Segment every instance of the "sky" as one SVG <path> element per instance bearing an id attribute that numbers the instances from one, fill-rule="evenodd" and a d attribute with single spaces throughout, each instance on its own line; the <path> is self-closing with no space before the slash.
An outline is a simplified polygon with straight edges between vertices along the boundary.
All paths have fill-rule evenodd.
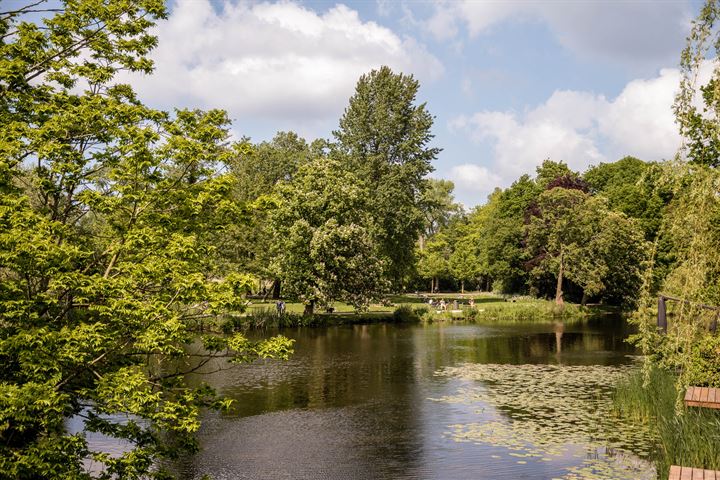
<path id="1" fill-rule="evenodd" d="M 293 130 L 308 140 L 332 137 L 360 75 L 385 64 L 420 81 L 418 98 L 434 116 L 433 145 L 442 148 L 430 176 L 454 181 L 456 199 L 469 208 L 483 203 L 494 187 L 507 187 L 522 174 L 531 173 L 546 158 L 565 162 L 576 171 L 631 155 L 649 161 L 672 158 L 681 144 L 671 107 L 679 84 L 679 55 L 699 6 L 696 1 L 661 1 L 577 0 L 557 1 L 383 0 L 354 2 L 306 1 L 255 2 L 243 1 L 176 0 L 170 4 L 170 17 L 155 28 L 160 44 L 152 54 L 156 69 L 153 75 L 131 79 L 143 101 L 155 107 L 223 108 L 229 112 L 235 137 L 248 136 L 255 142 L 271 139 L 277 131 Z"/>

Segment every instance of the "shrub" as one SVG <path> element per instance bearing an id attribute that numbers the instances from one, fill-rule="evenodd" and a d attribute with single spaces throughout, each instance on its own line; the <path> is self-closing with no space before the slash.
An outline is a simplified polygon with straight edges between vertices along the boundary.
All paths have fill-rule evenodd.
<path id="1" fill-rule="evenodd" d="M 421 318 L 417 311 L 408 305 L 402 305 L 397 307 L 393 313 L 393 321 L 397 323 L 404 323 L 419 322 Z"/>
<path id="2" fill-rule="evenodd" d="M 690 357 L 684 380 L 690 385 L 720 387 L 720 337 L 713 335 L 706 335 L 699 341 L 693 344 L 690 351 Z"/>

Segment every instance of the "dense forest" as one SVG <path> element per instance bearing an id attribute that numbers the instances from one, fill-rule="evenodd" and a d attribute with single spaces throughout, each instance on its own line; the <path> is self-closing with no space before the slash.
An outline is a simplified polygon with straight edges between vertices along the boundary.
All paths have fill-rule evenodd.
<path id="1" fill-rule="evenodd" d="M 335 131 L 311 143 L 290 132 L 279 132 L 270 142 L 231 141 L 229 120 L 224 110 L 158 110 L 146 106 L 129 85 L 117 81 L 120 71 L 153 72 L 148 53 L 157 45 L 150 28 L 167 14 L 163 0 L 117 1 L 79 0 L 48 9 L 34 4 L 0 13 L 0 371 L 0 478 L 89 478 L 82 461 L 90 456 L 105 465 L 106 478 L 165 478 L 156 460 L 195 450 L 200 408 L 228 406 L 207 387 L 189 387 L 184 380 L 190 355 L 203 364 L 218 357 L 246 363 L 259 358 L 288 358 L 293 343 L 281 335 L 254 342 L 239 333 L 230 336 L 202 335 L 198 327 L 203 319 L 244 310 L 248 294 L 289 298 L 304 303 L 306 316 L 339 300 L 362 310 L 393 292 L 477 289 L 571 301 L 648 308 L 657 292 L 666 291 L 690 300 L 720 305 L 720 174 L 717 169 L 719 88 L 716 80 L 703 87 L 704 108 L 696 105 L 694 85 L 684 85 L 675 110 L 688 147 L 678 159 L 652 163 L 629 157 L 574 173 L 559 159 L 545 160 L 533 176 L 524 175 L 468 213 L 453 201 L 451 182 L 428 178 L 441 149 L 432 146 L 433 116 L 417 96 L 419 84 L 414 77 L 383 67 L 361 76 Z M 126 439 L 135 449 L 118 457 L 90 451 L 84 436 L 67 434 L 63 422 L 70 416 L 84 417 L 87 430 Z M 685 53 L 686 78 L 691 78 L 700 62 L 692 49 Z M 112 414 L 131 415 L 127 421 L 114 422 Z M 200 339 L 202 354 L 188 348 Z M 714 12 L 703 27 L 712 28 Z"/>

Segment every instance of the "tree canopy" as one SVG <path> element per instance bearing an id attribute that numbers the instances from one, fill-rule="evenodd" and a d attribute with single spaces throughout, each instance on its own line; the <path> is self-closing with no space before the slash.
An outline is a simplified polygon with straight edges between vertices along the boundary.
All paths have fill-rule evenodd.
<path id="1" fill-rule="evenodd" d="M 339 123 L 339 129 L 333 132 L 345 169 L 352 171 L 365 182 L 373 193 L 369 200 L 368 206 L 379 226 L 378 234 L 387 274 L 398 285 L 414 266 L 413 247 L 425 224 L 421 204 L 428 183 L 424 177 L 433 170 L 432 162 L 441 150 L 431 146 L 433 118 L 423 103 L 415 105 L 419 84 L 411 75 L 393 73 L 389 67 L 384 66 L 360 77 L 355 91 Z"/>
<path id="2" fill-rule="evenodd" d="M 320 158 L 300 168 L 292 181 L 279 184 L 276 190 L 279 206 L 271 214 L 271 231 L 276 241 L 274 245 L 274 268 L 285 283 L 287 292 L 306 304 L 306 314 L 312 314 L 316 304 L 327 306 L 338 300 L 346 301 L 361 309 L 366 308 L 370 301 L 384 292 L 383 261 L 380 256 L 377 238 L 377 228 L 367 206 L 369 193 L 363 180 L 342 168 L 336 160 Z"/>
<path id="3" fill-rule="evenodd" d="M 105 2 L 86 0 L 47 10 L 42 25 L 26 20 L 34 5 L 0 14 L 0 189 L 0 355 L 0 475 L 4 478 L 90 478 L 82 460 L 89 457 L 100 463 L 107 478 L 164 477 L 156 461 L 196 449 L 193 437 L 201 408 L 228 406 L 207 387 L 189 387 L 183 374 L 218 358 L 241 361 L 289 355 L 291 342 L 281 336 L 253 343 L 240 334 L 228 337 L 202 337 L 201 347 L 195 344 L 197 323 L 207 316 L 242 310 L 250 278 L 238 272 L 216 277 L 218 253 L 210 239 L 229 224 L 244 221 L 245 209 L 230 198 L 233 180 L 216 169 L 230 153 L 225 112 L 181 110 L 171 113 L 150 109 L 140 102 L 130 86 L 116 83 L 115 74 L 121 70 L 152 71 L 147 54 L 157 41 L 148 31 L 166 12 L 162 1 Z M 120 456 L 89 450 L 85 432 L 98 432 L 127 441 L 130 448 Z M 73 435 L 64 428 L 69 417 L 80 418 L 83 428 Z"/>

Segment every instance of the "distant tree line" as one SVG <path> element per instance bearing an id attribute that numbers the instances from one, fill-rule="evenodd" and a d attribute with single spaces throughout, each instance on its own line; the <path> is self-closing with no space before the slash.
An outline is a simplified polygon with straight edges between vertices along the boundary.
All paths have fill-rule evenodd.
<path id="1" fill-rule="evenodd" d="M 570 170 L 565 163 L 546 160 L 537 169 L 535 178 L 525 174 L 506 189 L 496 189 L 484 204 L 467 213 L 454 213 L 446 223 L 421 243 L 418 249 L 418 274 L 424 279 L 430 279 L 429 288 L 489 290 L 509 294 L 525 294 L 553 298 L 559 303 L 565 298 L 579 302 L 598 301 L 618 305 L 632 305 L 637 299 L 650 252 L 650 243 L 656 239 L 663 212 L 669 198 L 663 198 L 653 181 L 658 165 L 627 157 L 618 161 L 592 167 L 582 174 Z"/>

